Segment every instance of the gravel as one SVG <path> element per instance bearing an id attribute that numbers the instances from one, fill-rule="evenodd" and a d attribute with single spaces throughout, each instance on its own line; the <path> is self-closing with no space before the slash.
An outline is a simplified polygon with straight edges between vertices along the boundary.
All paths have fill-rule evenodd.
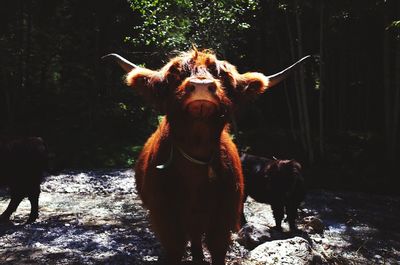
<path id="1" fill-rule="evenodd" d="M 0 264 L 129 264 L 146 265 L 159 264 L 159 256 L 162 256 L 162 248 L 150 228 L 147 217 L 147 211 L 143 208 L 135 190 L 133 171 L 125 169 L 119 170 L 69 171 L 58 175 L 48 176 L 42 186 L 39 217 L 34 224 L 24 225 L 30 210 L 29 202 L 25 199 L 12 217 L 12 222 L 0 225 Z M 307 240 L 312 248 L 314 254 L 318 253 L 322 258 L 321 263 L 332 264 L 400 264 L 400 206 L 398 197 L 389 197 L 357 193 L 336 193 L 325 191 L 311 191 L 300 213 L 299 224 L 300 231 L 297 235 Z M 274 225 L 269 205 L 260 204 L 249 198 L 245 206 L 245 213 L 250 223 L 266 226 Z M 245 264 L 251 250 L 240 244 L 236 233 L 233 243 L 227 256 L 227 265 Z M 312 216 L 323 222 L 325 228 L 321 234 L 311 231 L 305 222 Z M 0 212 L 4 211 L 10 199 L 3 195 L 0 199 Z M 185 264 L 191 264 L 188 252 L 185 257 Z M 287 233 L 279 239 L 289 240 Z M 289 229 L 285 223 L 284 229 Z"/>

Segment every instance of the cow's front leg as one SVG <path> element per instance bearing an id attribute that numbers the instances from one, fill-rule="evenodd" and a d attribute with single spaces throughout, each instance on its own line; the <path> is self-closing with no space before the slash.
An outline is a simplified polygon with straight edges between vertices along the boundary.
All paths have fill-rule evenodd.
<path id="1" fill-rule="evenodd" d="M 165 260 L 164 264 L 169 265 L 177 265 L 181 264 L 181 261 L 184 254 L 187 241 L 184 231 L 182 230 L 182 226 L 177 217 L 176 211 L 169 209 L 165 206 L 163 210 L 159 209 L 155 211 L 150 210 L 150 217 L 153 230 L 159 239 L 165 251 Z"/>
<path id="2" fill-rule="evenodd" d="M 204 259 L 204 255 L 202 245 L 202 233 L 197 231 L 191 234 L 191 252 L 193 259 L 194 262 L 202 262 Z"/>
<path id="3" fill-rule="evenodd" d="M 14 213 L 24 197 L 20 195 L 15 194 L 11 194 L 11 199 L 9 204 L 7 208 L 0 216 L 0 222 L 8 222 L 12 213 Z"/>
<path id="4" fill-rule="evenodd" d="M 36 188 L 31 191 L 28 197 L 29 200 L 31 205 L 31 211 L 28 219 L 26 223 L 28 224 L 32 223 L 36 220 L 38 216 L 39 204 L 40 186 L 39 184 Z"/>
<path id="5" fill-rule="evenodd" d="M 212 265 L 224 265 L 225 263 L 225 259 L 226 255 L 230 242 L 230 231 L 226 229 L 227 228 L 222 226 L 220 227 L 215 227 L 206 234 L 206 241 L 207 247 L 211 255 L 212 261 Z"/>
<path id="6" fill-rule="evenodd" d="M 282 231 L 282 227 L 281 224 L 284 217 L 284 207 L 283 203 L 279 202 L 275 202 L 271 204 L 271 209 L 272 207 L 273 214 L 275 221 L 276 224 L 275 229 L 279 231 Z"/>
<path id="7" fill-rule="evenodd" d="M 297 209 L 299 205 L 293 202 L 291 202 L 286 206 L 287 220 L 288 218 L 289 227 L 291 232 L 294 232 L 298 230 L 296 225 L 295 221 L 297 217 Z"/>

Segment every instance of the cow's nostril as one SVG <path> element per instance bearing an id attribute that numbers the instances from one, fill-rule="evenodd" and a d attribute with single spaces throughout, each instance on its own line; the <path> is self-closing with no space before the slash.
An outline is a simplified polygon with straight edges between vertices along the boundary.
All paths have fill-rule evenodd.
<path id="1" fill-rule="evenodd" d="M 185 87 L 185 91 L 189 93 L 194 91 L 195 90 L 195 86 L 190 84 L 189 84 Z"/>
<path id="2" fill-rule="evenodd" d="M 208 90 L 213 93 L 215 93 L 217 88 L 215 84 L 212 84 L 208 86 Z"/>

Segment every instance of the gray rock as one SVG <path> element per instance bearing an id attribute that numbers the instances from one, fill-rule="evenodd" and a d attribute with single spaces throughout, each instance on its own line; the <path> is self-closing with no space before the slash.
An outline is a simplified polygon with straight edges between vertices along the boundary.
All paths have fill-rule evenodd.
<path id="1" fill-rule="evenodd" d="M 301 222 L 303 223 L 305 228 L 308 233 L 315 233 L 322 234 L 325 228 L 325 226 L 322 220 L 319 218 L 315 216 L 306 216 L 308 217 L 304 217 Z"/>
<path id="2" fill-rule="evenodd" d="M 272 240 L 270 229 L 267 225 L 248 223 L 238 232 L 238 236 L 237 241 L 243 246 L 247 249 L 252 249 L 265 242 Z"/>
<path id="3" fill-rule="evenodd" d="M 291 264 L 302 265 L 316 263 L 320 263 L 321 258 L 313 251 L 308 241 L 303 238 L 299 237 L 294 237 L 294 238 L 283 240 L 277 240 L 265 243 L 257 247 L 253 250 L 249 252 L 247 256 L 241 261 L 240 265 L 248 265 Z"/>

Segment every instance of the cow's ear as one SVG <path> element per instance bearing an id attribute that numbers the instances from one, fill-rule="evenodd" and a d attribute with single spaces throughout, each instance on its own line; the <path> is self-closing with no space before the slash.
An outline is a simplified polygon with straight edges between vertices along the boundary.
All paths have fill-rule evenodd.
<path id="1" fill-rule="evenodd" d="M 246 99 L 253 98 L 262 93 L 267 89 L 269 82 L 268 77 L 267 77 L 261 73 L 253 72 L 249 72 L 241 74 L 237 71 L 236 67 L 225 61 L 219 61 L 218 67 L 224 86 L 228 88 L 228 90 L 233 91 L 233 94 L 239 97 L 235 100 L 242 101 L 246 101 Z"/>
<path id="2" fill-rule="evenodd" d="M 161 77 L 157 71 L 150 70 L 145 68 L 138 67 L 130 72 L 126 76 L 126 84 L 131 87 L 141 95 L 144 99 L 150 103 L 153 103 L 157 95 L 157 89 L 161 81 Z"/>
<path id="3" fill-rule="evenodd" d="M 299 171 L 303 169 L 302 168 L 301 164 L 294 159 L 291 159 L 290 162 L 293 166 L 294 167 L 298 169 Z"/>
<path id="4" fill-rule="evenodd" d="M 163 114 L 164 114 L 165 110 L 167 86 L 163 75 L 159 71 L 155 71 L 144 68 L 138 67 L 126 75 L 126 83 L 140 94 L 148 104 L 152 106 Z"/>
<path id="5" fill-rule="evenodd" d="M 269 82 L 268 78 L 264 75 L 260 73 L 254 72 L 250 72 L 239 75 L 237 79 L 237 88 L 240 93 L 246 98 L 251 99 L 263 93 L 268 88 Z"/>
<path id="6" fill-rule="evenodd" d="M 274 173 L 275 171 L 276 173 L 277 167 L 277 163 L 271 162 L 273 163 L 269 163 L 265 166 L 264 171 L 266 173 L 270 175 Z"/>

